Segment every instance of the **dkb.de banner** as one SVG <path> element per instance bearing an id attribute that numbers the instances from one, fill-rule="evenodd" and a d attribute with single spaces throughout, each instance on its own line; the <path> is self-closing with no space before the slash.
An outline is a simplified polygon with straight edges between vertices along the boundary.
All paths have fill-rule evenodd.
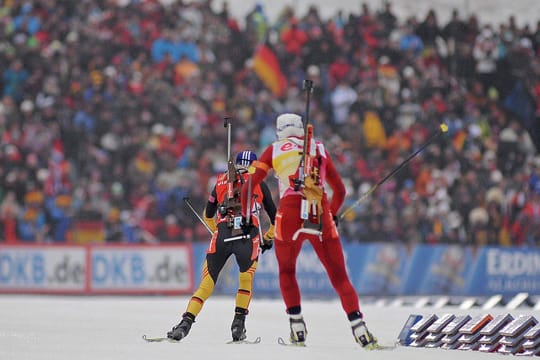
<path id="1" fill-rule="evenodd" d="M 45 244 L 23 244 L 19 245 L 0 245 L 0 293 L 51 293 L 74 294 L 148 294 L 152 293 L 169 294 L 184 294 L 191 293 L 194 287 L 192 254 L 190 244 L 162 245 L 67 245 Z"/>

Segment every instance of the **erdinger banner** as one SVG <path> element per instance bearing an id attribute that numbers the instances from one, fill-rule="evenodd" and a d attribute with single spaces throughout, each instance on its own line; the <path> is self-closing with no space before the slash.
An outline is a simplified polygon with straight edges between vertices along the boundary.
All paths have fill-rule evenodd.
<path id="1" fill-rule="evenodd" d="M 142 294 L 149 293 L 172 294 L 186 294 L 193 292 L 193 264 L 191 247 L 187 245 L 138 246 L 134 245 L 75 245 L 71 246 L 57 245 L 0 245 L 0 293 L 51 293 L 74 294 Z"/>
<path id="2" fill-rule="evenodd" d="M 540 248 L 514 248 L 492 247 L 484 247 L 479 249 L 476 261 L 470 273 L 470 278 L 468 282 L 467 294 L 474 295 L 498 294 L 507 295 L 514 295 L 520 292 L 526 292 L 532 294 L 540 294 Z"/>

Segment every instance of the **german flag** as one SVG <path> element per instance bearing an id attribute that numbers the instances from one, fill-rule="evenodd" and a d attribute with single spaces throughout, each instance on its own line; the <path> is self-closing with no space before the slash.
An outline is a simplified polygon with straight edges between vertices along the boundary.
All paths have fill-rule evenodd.
<path id="1" fill-rule="evenodd" d="M 264 84 L 274 95 L 279 97 L 283 95 L 287 87 L 287 80 L 282 72 L 278 59 L 273 50 L 267 45 L 263 44 L 256 49 L 253 60 L 254 71 Z"/>
<path id="2" fill-rule="evenodd" d="M 462 152 L 465 144 L 465 142 L 467 139 L 467 133 L 463 130 L 458 130 L 454 135 L 452 139 L 452 144 L 453 142 L 454 147 L 458 152 Z"/>
<path id="3" fill-rule="evenodd" d="M 73 225 L 71 237 L 72 243 L 78 244 L 103 243 L 106 241 L 105 229 L 105 225 L 102 221 L 86 220 L 76 220 Z"/>

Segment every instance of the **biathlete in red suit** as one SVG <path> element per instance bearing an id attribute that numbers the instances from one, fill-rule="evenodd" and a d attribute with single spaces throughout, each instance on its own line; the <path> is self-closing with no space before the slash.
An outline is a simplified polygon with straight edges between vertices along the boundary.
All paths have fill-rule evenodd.
<path id="1" fill-rule="evenodd" d="M 275 236 L 275 248 L 279 269 L 280 290 L 290 318 L 291 341 L 295 343 L 304 343 L 307 335 L 306 327 L 301 311 L 301 295 L 296 277 L 296 260 L 301 250 L 303 241 L 308 239 L 324 267 L 334 288 L 339 296 L 343 308 L 349 319 L 355 339 L 360 345 L 364 346 L 376 344 L 376 340 L 367 329 L 360 310 L 358 296 L 348 277 L 340 239 L 334 219 L 343 203 L 346 192 L 344 185 L 327 150 L 321 142 L 312 140 L 312 152 L 315 158 L 314 163 L 318 171 L 318 190 L 322 197 L 320 201 L 321 211 L 318 228 L 304 227 L 305 222 L 301 215 L 302 209 L 302 200 L 306 198 L 305 188 L 295 189 L 294 179 L 298 178 L 298 170 L 303 150 L 304 129 L 301 117 L 296 114 L 286 113 L 278 116 L 276 125 L 278 139 L 265 149 L 259 159 L 252 164 L 256 171 L 252 175 L 252 186 L 258 186 L 272 168 L 279 181 L 280 200 L 276 217 Z M 247 188 L 245 183 L 242 188 L 243 213 L 246 209 L 245 199 Z M 330 201 L 324 189 L 325 182 L 334 192 Z"/>
<path id="2" fill-rule="evenodd" d="M 182 321 L 168 332 L 167 336 L 178 341 L 187 336 L 196 317 L 202 309 L 204 303 L 211 295 L 219 275 L 229 257 L 234 254 L 239 268 L 238 287 L 235 304 L 235 313 L 231 328 L 233 342 L 246 339 L 245 320 L 252 295 L 252 286 L 254 274 L 258 265 L 259 247 L 263 252 L 272 247 L 274 235 L 274 225 L 276 210 L 269 188 L 263 181 L 252 187 L 253 211 L 252 226 L 248 228 L 248 233 L 241 227 L 242 219 L 240 199 L 241 182 L 248 179 L 248 167 L 256 158 L 255 152 L 243 151 L 236 156 L 236 169 L 239 173 L 234 181 L 234 190 L 235 201 L 227 202 L 229 181 L 228 173 L 223 173 L 217 177 L 215 186 L 210 195 L 204 212 L 203 219 L 213 233 L 204 263 L 200 285 L 192 296 L 182 317 Z M 263 207 L 271 223 L 269 228 L 264 235 L 264 239 L 260 247 L 259 217 Z M 217 224 L 215 217 L 217 213 Z"/>

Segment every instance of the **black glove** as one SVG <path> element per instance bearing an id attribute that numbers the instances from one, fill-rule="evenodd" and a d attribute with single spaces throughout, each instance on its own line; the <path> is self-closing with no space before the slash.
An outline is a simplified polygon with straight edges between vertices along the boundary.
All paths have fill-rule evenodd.
<path id="1" fill-rule="evenodd" d="M 244 235 L 250 235 L 254 227 L 252 223 L 250 221 L 248 224 L 246 218 L 242 217 L 242 221 L 241 228 Z"/>
<path id="2" fill-rule="evenodd" d="M 338 227 L 339 221 L 339 217 L 336 215 L 334 215 L 333 218 L 334 224 L 335 222 L 336 227 Z"/>
<path id="3" fill-rule="evenodd" d="M 272 249 L 273 245 L 273 240 L 263 240 L 261 247 L 263 255 L 265 251 L 268 250 Z"/>

